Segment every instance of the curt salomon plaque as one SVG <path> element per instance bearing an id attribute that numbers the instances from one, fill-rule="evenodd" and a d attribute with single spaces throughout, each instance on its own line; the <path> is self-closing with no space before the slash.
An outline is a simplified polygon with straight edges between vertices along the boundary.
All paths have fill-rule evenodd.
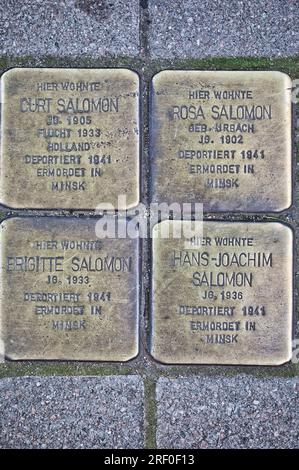
<path id="1" fill-rule="evenodd" d="M 203 231 L 195 229 L 193 235 L 180 238 L 161 238 L 160 233 L 163 226 L 169 223 L 177 232 L 183 231 L 188 221 L 164 221 L 154 226 L 153 241 L 152 321 L 151 344 L 151 351 L 154 358 L 163 363 L 210 364 L 277 365 L 290 361 L 292 350 L 292 315 L 293 293 L 292 283 L 293 247 L 293 230 L 286 225 L 276 222 L 259 223 L 203 221 Z"/>
<path id="2" fill-rule="evenodd" d="M 99 361 L 126 361 L 136 356 L 138 352 L 138 238 L 108 239 L 101 239 L 96 236 L 97 219 L 85 219 L 42 217 L 38 218 L 10 218 L 1 223 L 1 336 L 5 357 L 13 360 L 28 359 L 94 360 Z M 119 220 L 119 227 L 125 231 L 126 220 Z"/>
<path id="3" fill-rule="evenodd" d="M 109 210 L 113 207 L 123 210 L 136 206 L 139 201 L 139 77 L 135 72 L 125 69 L 43 69 L 15 68 L 4 73 L 2 77 L 2 125 L 0 198 L 3 205 L 16 208 L 61 209 L 93 209 L 105 204 Z M 124 196 L 119 200 L 118 195 Z"/>
<path id="4" fill-rule="evenodd" d="M 153 202 L 182 203 L 203 203 L 205 211 L 220 211 L 278 212 L 290 207 L 292 202 L 291 81 L 286 74 L 279 72 L 203 71 L 191 71 L 167 70 L 155 75 L 152 82 L 151 107 L 151 155 L 153 180 L 152 185 L 152 198 Z"/>

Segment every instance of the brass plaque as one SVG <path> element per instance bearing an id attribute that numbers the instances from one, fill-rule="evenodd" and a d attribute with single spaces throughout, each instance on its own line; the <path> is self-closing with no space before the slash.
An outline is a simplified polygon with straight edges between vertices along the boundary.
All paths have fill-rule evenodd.
<path id="1" fill-rule="evenodd" d="M 154 226 L 153 255 L 152 316 L 151 350 L 153 357 L 164 363 L 209 364 L 279 365 L 291 360 L 292 316 L 293 288 L 292 283 L 293 246 L 293 230 L 285 225 L 277 222 L 257 223 L 204 221 L 202 234 L 197 228 L 190 237 L 164 239 L 157 237 L 168 220 Z M 178 232 L 187 221 L 171 221 L 170 225 Z"/>
<path id="2" fill-rule="evenodd" d="M 288 208 L 292 202 L 291 119 L 291 79 L 281 72 L 202 71 L 174 71 L 161 71 L 152 80 L 151 154 L 153 182 L 152 191 L 153 202 L 202 203 L 205 211 L 249 211 L 253 212 L 280 211 Z"/>
<path id="3" fill-rule="evenodd" d="M 15 68 L 4 73 L 2 77 L 2 126 L 0 200 L 2 204 L 15 208 L 64 209 L 94 209 L 100 204 L 106 204 L 122 210 L 136 206 L 139 201 L 139 77 L 135 72 L 125 69 L 43 69 Z M 124 195 L 119 202 L 118 195 Z"/>
<path id="4" fill-rule="evenodd" d="M 38 218 L 10 218 L 1 223 L 1 337 L 5 356 L 10 359 L 52 359 L 110 361 L 126 361 L 136 356 L 138 352 L 138 239 L 99 239 L 95 233 L 97 219 L 84 219 L 42 217 Z M 126 222 L 121 220 L 119 227 L 124 231 Z"/>

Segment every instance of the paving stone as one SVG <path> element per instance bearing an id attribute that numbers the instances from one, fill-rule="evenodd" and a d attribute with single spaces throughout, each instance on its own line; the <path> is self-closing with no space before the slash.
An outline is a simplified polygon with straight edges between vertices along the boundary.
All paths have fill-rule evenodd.
<path id="1" fill-rule="evenodd" d="M 0 3 L 0 54 L 6 54 L 14 56 L 29 55 L 79 56 L 83 54 L 93 57 L 116 55 L 136 56 L 139 52 L 139 0 L 128 1 L 124 0 L 66 0 L 62 1 L 54 0 L 29 0 L 21 1 L 9 0 Z"/>
<path id="2" fill-rule="evenodd" d="M 143 444 L 143 385 L 141 379 L 137 376 L 110 376 L 106 377 L 30 377 L 8 378 L 0 380 L 0 448 L 6 448 L 118 448 L 141 448 Z"/>
<path id="3" fill-rule="evenodd" d="M 172 0 L 171 8 L 168 0 L 151 0 L 149 4 L 150 20 L 149 46 L 152 57 L 179 58 L 216 56 L 263 56 L 272 57 L 297 55 L 299 45 L 299 32 L 298 28 L 299 16 L 299 0 L 290 0 L 286 1 L 276 0 L 259 1 L 220 0 L 213 1 L 203 0 L 199 2 L 192 0 Z"/>
<path id="4" fill-rule="evenodd" d="M 170 379 L 166 378 L 160 378 L 157 385 L 158 414 L 157 442 L 158 448 L 299 448 L 299 378 L 282 378 L 260 379 L 242 375 L 237 377 L 205 377 Z"/>

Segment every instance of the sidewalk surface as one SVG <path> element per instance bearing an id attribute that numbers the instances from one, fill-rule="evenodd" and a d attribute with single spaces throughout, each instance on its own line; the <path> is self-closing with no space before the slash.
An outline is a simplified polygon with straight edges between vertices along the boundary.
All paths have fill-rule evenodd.
<path id="1" fill-rule="evenodd" d="M 184 0 L 150 0 L 146 1 L 130 0 L 23 0 L 0 0 L 0 35 L 1 53 L 16 56 L 38 56 L 53 55 L 58 57 L 71 56 L 84 56 L 95 57 L 111 55 L 138 57 L 143 51 L 142 36 L 147 35 L 150 58 L 177 58 L 223 56 L 247 56 L 284 57 L 298 54 L 299 46 L 299 0 L 268 0 L 264 1 L 226 0 L 204 1 Z M 144 17 L 144 21 L 139 20 Z"/>
<path id="2" fill-rule="evenodd" d="M 0 448 L 137 448 L 144 447 L 175 448 L 299 448 L 298 369 L 287 365 L 277 369 L 269 368 L 245 369 L 202 367 L 198 369 L 167 367 L 154 363 L 147 353 L 146 339 L 141 337 L 141 355 L 131 364 L 34 364 L 0 364 L 1 377 L 0 382 Z M 50 66 L 68 66 L 67 58 L 75 59 L 79 67 L 84 67 L 89 57 L 100 66 L 119 66 L 133 68 L 142 75 L 145 66 L 152 73 L 152 63 L 158 70 L 166 61 L 174 67 L 179 59 L 182 68 L 190 67 L 193 59 L 224 57 L 285 58 L 299 56 L 299 0 L 214 0 L 64 0 L 0 0 L 0 66 L 2 74 L 7 64 L 51 64 Z M 146 91 L 143 102 L 147 102 Z"/>

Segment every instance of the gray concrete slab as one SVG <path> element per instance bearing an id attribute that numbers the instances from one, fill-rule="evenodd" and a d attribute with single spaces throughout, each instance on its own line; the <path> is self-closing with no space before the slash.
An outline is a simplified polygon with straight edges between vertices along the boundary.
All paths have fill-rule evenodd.
<path id="1" fill-rule="evenodd" d="M 295 448 L 299 448 L 299 379 L 276 378 L 259 379 L 244 375 L 236 377 L 202 377 L 171 379 L 159 378 L 157 386 L 158 423 L 157 432 L 157 443 L 159 448 Z"/>
<path id="2" fill-rule="evenodd" d="M 46 0 L 0 0 L 0 53 L 15 56 L 21 56 L 28 55 L 36 57 L 43 55 L 64 56 L 82 56 L 97 57 L 114 55 L 123 56 L 136 56 L 139 52 L 139 0 L 133 0 Z"/>
<path id="3" fill-rule="evenodd" d="M 0 380 L 0 448 L 45 448 L 49 449 L 56 448 L 143 448 L 143 382 L 138 376 L 108 376 L 106 377 L 29 377 L 7 378 Z"/>
<path id="4" fill-rule="evenodd" d="M 151 56 L 155 58 L 200 58 L 212 56 L 261 56 L 274 57 L 295 55 L 299 53 L 299 0 L 293 0 L 214 0 L 172 0 L 149 0 L 150 25 L 149 32 L 149 46 Z"/>

